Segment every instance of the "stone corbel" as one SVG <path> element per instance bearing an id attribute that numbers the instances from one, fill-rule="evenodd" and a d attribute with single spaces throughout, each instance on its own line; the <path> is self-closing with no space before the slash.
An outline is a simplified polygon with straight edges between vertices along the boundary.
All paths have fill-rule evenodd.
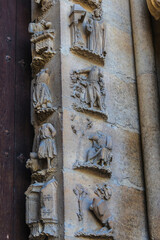
<path id="1" fill-rule="evenodd" d="M 160 18 L 160 0 L 147 0 L 147 4 L 150 12 L 153 17 L 157 20 L 159 20 Z"/>

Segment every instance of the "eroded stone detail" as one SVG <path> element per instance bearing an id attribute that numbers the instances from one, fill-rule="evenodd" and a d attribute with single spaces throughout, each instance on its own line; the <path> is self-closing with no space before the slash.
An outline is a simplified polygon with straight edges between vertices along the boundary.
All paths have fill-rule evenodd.
<path id="1" fill-rule="evenodd" d="M 86 196 L 88 193 L 83 187 L 82 185 L 78 184 L 74 190 L 73 188 L 73 191 L 77 197 L 78 201 L 78 210 L 79 210 L 77 214 L 79 221 L 82 221 L 83 219 L 83 201 Z"/>
<path id="2" fill-rule="evenodd" d="M 53 0 L 35 0 L 35 4 L 36 3 L 40 5 L 43 12 L 48 10 L 49 8 L 53 6 Z"/>
<path id="3" fill-rule="evenodd" d="M 43 120 L 47 117 L 54 112 L 55 109 L 53 108 L 52 103 L 52 99 L 50 91 L 48 85 L 50 81 L 49 69 L 42 69 L 36 76 L 33 86 L 33 106 L 37 114 L 38 118 Z"/>
<path id="4" fill-rule="evenodd" d="M 101 8 L 102 0 L 73 0 L 77 3 L 80 4 L 84 4 L 88 5 L 91 9 Z"/>
<path id="5" fill-rule="evenodd" d="M 43 20 L 42 20 L 38 23 L 30 23 L 29 26 L 28 30 L 31 35 L 32 33 L 31 43 L 35 44 L 34 45 L 33 51 L 32 54 L 32 67 L 33 73 L 38 73 L 45 64 L 46 63 L 53 57 L 56 52 L 54 50 L 54 41 L 55 33 L 54 29 L 51 29 L 52 24 L 50 23 L 52 22 L 47 22 Z"/>
<path id="6" fill-rule="evenodd" d="M 76 3 L 72 8 L 70 16 L 71 39 L 72 43 L 71 44 L 71 51 L 75 53 L 83 56 L 95 62 L 99 63 L 104 64 L 104 62 L 106 54 L 106 25 L 104 21 L 102 19 L 102 9 L 100 8 L 95 9 L 92 14 L 87 14 L 86 10 Z"/>
<path id="7" fill-rule="evenodd" d="M 54 178 L 52 180 L 46 183 L 35 183 L 31 185 L 28 189 L 25 194 L 26 196 L 26 222 L 28 225 L 30 229 L 30 239 L 45 239 L 50 236 L 53 237 L 57 237 L 57 226 L 58 222 L 57 211 L 57 182 Z"/>
<path id="8" fill-rule="evenodd" d="M 110 167 L 112 160 L 113 157 L 112 152 L 112 140 L 110 136 L 107 136 L 101 132 L 99 132 L 92 134 L 89 138 L 89 139 L 92 143 L 91 149 L 90 147 L 88 150 L 86 156 L 86 160 L 85 162 L 81 162 L 77 160 L 73 166 L 73 169 L 89 169 L 101 172 L 111 176 L 112 173 L 111 166 Z"/>
<path id="9" fill-rule="evenodd" d="M 103 185 L 97 185 L 95 192 L 95 194 L 98 196 L 94 198 L 93 199 L 89 209 L 87 210 L 91 210 L 94 214 L 98 221 L 101 222 L 102 226 L 103 227 L 99 230 L 87 230 L 87 231 L 83 228 L 81 229 L 77 232 L 75 234 L 76 237 L 80 237 L 95 238 L 99 237 L 100 238 L 110 239 L 114 239 L 113 236 L 113 218 L 110 211 L 108 204 L 108 202 L 110 199 L 112 195 L 112 192 L 111 187 L 106 184 L 101 184 Z"/>
<path id="10" fill-rule="evenodd" d="M 102 69 L 96 66 L 91 67 L 93 68 L 84 69 L 77 71 L 73 71 L 72 75 L 71 73 L 71 78 L 72 82 L 71 87 L 73 90 L 71 96 L 76 100 L 73 104 L 74 109 L 81 112 L 92 113 L 100 116 L 107 120 L 108 118 L 106 111 L 105 98 L 106 94 L 105 87 L 103 79 L 103 74 Z"/>
<path id="11" fill-rule="evenodd" d="M 39 132 L 37 138 L 37 144 L 36 148 L 37 152 L 34 152 L 30 153 L 30 159 L 27 161 L 26 166 L 26 167 L 31 169 L 32 172 L 42 171 L 43 172 L 39 172 L 40 175 L 45 175 L 46 171 L 43 171 L 44 170 L 51 172 L 53 171 L 51 161 L 52 163 L 54 159 L 57 155 L 56 143 L 55 141 L 56 131 L 52 124 L 48 123 L 44 123 L 39 129 Z"/>

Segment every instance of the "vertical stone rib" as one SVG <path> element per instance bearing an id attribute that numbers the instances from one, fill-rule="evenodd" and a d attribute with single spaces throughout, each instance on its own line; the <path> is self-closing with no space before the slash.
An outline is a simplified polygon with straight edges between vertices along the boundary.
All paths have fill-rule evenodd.
<path id="1" fill-rule="evenodd" d="M 141 133 L 143 153 L 144 164 L 144 168 L 146 187 L 147 204 L 149 227 L 150 235 L 150 239 L 155 240 L 160 240 L 160 231 L 159 227 L 160 211 L 160 134 L 159 111 L 158 90 L 155 69 L 154 49 L 153 48 L 151 27 L 146 2 L 145 0 L 130 0 L 131 10 L 131 14 L 133 31 L 133 35 L 135 54 L 135 58 L 137 81 L 138 93 L 140 116 Z"/>

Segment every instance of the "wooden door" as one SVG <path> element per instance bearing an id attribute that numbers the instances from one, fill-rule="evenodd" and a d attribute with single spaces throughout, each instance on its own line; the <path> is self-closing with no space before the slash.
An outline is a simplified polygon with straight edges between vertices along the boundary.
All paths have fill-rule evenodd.
<path id="1" fill-rule="evenodd" d="M 30 65 L 31 60 L 29 35 L 27 29 L 30 18 L 31 11 L 30 0 L 0 0 L 0 240 L 27 240 L 29 233 L 28 228 L 25 223 L 25 198 L 24 193 L 29 185 L 30 181 L 29 171 L 25 170 L 25 163 L 32 147 L 33 131 L 30 122 L 30 82 L 31 80 Z"/>

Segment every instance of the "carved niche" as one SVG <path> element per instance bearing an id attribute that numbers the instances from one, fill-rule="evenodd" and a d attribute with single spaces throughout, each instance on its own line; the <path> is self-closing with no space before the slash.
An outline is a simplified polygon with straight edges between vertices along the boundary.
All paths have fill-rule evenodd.
<path id="1" fill-rule="evenodd" d="M 113 236 L 113 219 L 112 215 L 110 211 L 110 206 L 109 208 L 108 202 L 110 199 L 112 195 L 112 192 L 111 187 L 106 184 L 102 184 L 104 185 L 99 185 L 96 187 L 95 194 L 98 196 L 94 198 L 93 199 L 89 209 L 88 210 L 92 211 L 97 221 L 101 223 L 102 227 L 100 230 L 88 230 L 88 231 L 83 228 L 77 232 L 75 234 L 76 237 L 80 237 L 97 238 L 104 238 L 108 240 L 110 240 L 114 239 Z"/>
<path id="2" fill-rule="evenodd" d="M 158 20 L 160 19 L 160 0 L 147 0 L 147 4 L 150 12 L 155 19 Z"/>
<path id="3" fill-rule="evenodd" d="M 106 54 L 106 25 L 102 18 L 102 10 L 101 8 L 97 8 L 93 10 L 93 14 L 87 13 L 85 9 L 76 3 L 72 8 L 70 16 L 71 39 L 71 51 L 75 53 L 83 56 L 97 63 L 105 64 L 104 63 L 104 62 Z"/>
<path id="4" fill-rule="evenodd" d="M 91 142 L 91 146 L 87 151 L 86 157 L 86 161 L 84 162 L 82 162 L 78 160 L 74 163 L 73 168 L 74 169 L 88 169 L 101 172 L 108 175 L 109 176 L 111 176 L 112 172 L 111 167 L 112 157 L 113 159 L 112 150 L 112 140 L 110 136 L 108 136 L 101 132 L 96 132 L 89 137 L 89 139 Z"/>
<path id="5" fill-rule="evenodd" d="M 57 153 L 56 143 L 55 141 L 56 131 L 52 124 L 50 123 L 44 123 L 39 129 L 38 134 L 36 137 L 36 142 L 34 147 L 33 152 L 30 153 L 30 159 L 27 161 L 26 166 L 27 168 L 31 169 L 31 170 L 33 174 L 33 178 L 42 179 L 42 181 L 44 176 L 47 177 L 47 173 L 51 173 L 54 172 L 53 164 L 55 157 L 56 159 Z"/>
<path id="6" fill-rule="evenodd" d="M 102 69 L 96 66 L 94 66 L 91 68 L 83 69 L 78 71 L 74 71 L 71 75 L 71 79 L 72 83 L 71 82 L 71 87 L 73 90 L 71 96 L 75 99 L 75 103 L 73 105 L 74 109 L 81 112 L 92 113 L 100 116 L 107 120 L 108 118 L 106 111 L 105 99 L 106 95 L 105 87 L 103 79 L 103 74 Z"/>
<path id="7" fill-rule="evenodd" d="M 26 197 L 26 222 L 28 225 L 30 229 L 30 234 L 29 238 L 32 239 L 37 239 L 43 240 L 47 238 L 45 237 L 57 237 L 57 226 L 58 222 L 57 209 L 57 180 L 53 179 L 46 183 L 35 183 L 31 185 L 25 193 Z"/>
<path id="8" fill-rule="evenodd" d="M 49 8 L 53 6 L 53 0 L 35 0 L 35 3 L 39 4 L 41 6 L 41 10 L 44 12 L 48 10 Z"/>
<path id="9" fill-rule="evenodd" d="M 56 52 L 54 50 L 54 45 L 55 31 L 50 27 L 52 26 L 51 22 L 47 22 L 44 20 L 39 21 L 41 22 L 35 23 L 30 23 L 29 26 L 28 30 L 31 35 L 32 35 L 31 42 L 34 45 L 32 55 L 32 67 L 33 73 L 38 73 L 43 66 L 51 59 Z"/>
<path id="10" fill-rule="evenodd" d="M 50 77 L 49 70 L 47 69 L 42 69 L 36 76 L 34 80 L 33 81 L 33 106 L 35 111 L 37 115 L 40 120 L 44 120 L 46 118 L 51 114 L 52 114 L 55 109 L 53 108 L 52 103 L 52 99 L 50 91 L 48 85 L 50 81 Z"/>

